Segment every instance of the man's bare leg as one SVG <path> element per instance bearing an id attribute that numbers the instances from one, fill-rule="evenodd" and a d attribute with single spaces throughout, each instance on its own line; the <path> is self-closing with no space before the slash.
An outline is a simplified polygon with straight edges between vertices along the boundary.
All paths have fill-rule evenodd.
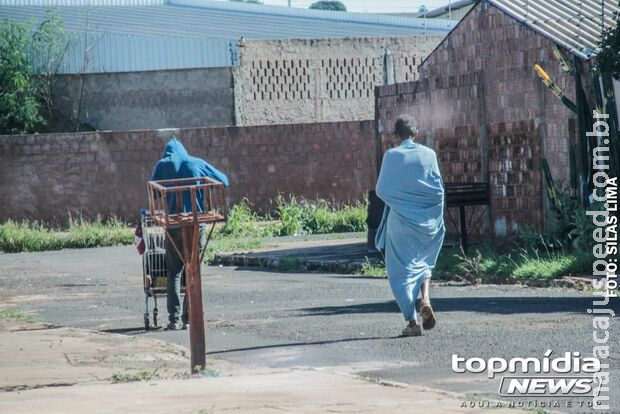
<path id="1" fill-rule="evenodd" d="M 429 290 L 430 288 L 430 279 L 428 278 L 426 279 L 425 279 L 421 287 L 421 305 L 424 304 L 430 304 Z"/>
<path id="2" fill-rule="evenodd" d="M 420 315 L 422 319 L 422 326 L 425 330 L 429 330 L 434 328 L 436 321 L 435 315 L 431 306 L 429 293 L 430 287 L 430 279 L 425 279 L 422 285 L 421 290 Z"/>
<path id="3" fill-rule="evenodd" d="M 426 307 L 430 308 L 429 289 L 430 283 L 430 279 L 426 279 L 422 284 L 421 289 L 421 295 L 422 297 L 420 305 L 420 309 Z M 422 335 L 420 323 L 419 325 L 416 320 L 411 320 L 413 321 L 409 321 L 408 325 L 402 332 L 403 336 L 418 336 Z M 429 328 L 424 326 L 425 320 L 421 314 L 423 323 L 422 326 L 425 330 L 432 329 L 432 327 Z M 432 307 L 431 312 L 432 314 Z"/>

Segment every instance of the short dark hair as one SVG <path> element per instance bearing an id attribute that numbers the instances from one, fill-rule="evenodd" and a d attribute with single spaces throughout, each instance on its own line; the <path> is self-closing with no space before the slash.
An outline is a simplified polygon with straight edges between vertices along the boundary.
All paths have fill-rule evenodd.
<path id="1" fill-rule="evenodd" d="M 398 136 L 404 139 L 412 137 L 417 134 L 417 124 L 416 119 L 412 116 L 403 114 L 398 116 L 395 122 L 394 127 L 394 133 Z"/>

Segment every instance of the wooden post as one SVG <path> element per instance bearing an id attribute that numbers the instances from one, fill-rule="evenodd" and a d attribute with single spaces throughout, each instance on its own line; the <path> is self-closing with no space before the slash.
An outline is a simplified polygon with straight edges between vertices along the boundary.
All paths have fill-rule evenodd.
<path id="1" fill-rule="evenodd" d="M 195 232 L 199 231 L 198 226 L 186 226 L 182 226 L 183 247 L 183 251 L 185 266 L 186 288 L 186 294 L 188 298 L 188 312 L 191 358 L 191 369 L 193 374 L 197 372 L 197 366 L 204 370 L 206 362 L 206 355 L 205 332 L 203 310 L 201 285 L 199 243 L 194 243 L 196 236 Z"/>
<path id="2" fill-rule="evenodd" d="M 226 209 L 223 190 L 223 184 L 207 177 L 151 181 L 147 185 L 151 194 L 156 191 L 160 196 L 156 198 L 150 195 L 149 200 L 151 213 L 155 222 L 164 227 L 167 234 L 169 229 L 181 229 L 182 235 L 182 246 L 178 246 L 173 242 L 174 249 L 183 259 L 186 282 L 186 295 L 188 307 L 188 315 L 192 373 L 196 373 L 201 369 L 205 369 L 206 359 L 205 330 L 203 310 L 200 267 L 201 255 L 200 247 L 206 248 L 209 240 L 205 240 L 205 245 L 201 246 L 200 226 L 210 224 L 212 232 L 216 222 L 226 221 Z M 168 198 L 169 194 L 176 198 L 177 212 L 169 212 Z M 211 191 L 218 191 L 221 197 L 219 206 L 214 204 Z M 183 194 L 190 195 L 192 212 L 188 211 L 190 206 L 184 205 Z M 200 195 L 198 191 L 208 192 L 208 195 Z M 157 204 L 161 202 L 161 209 L 154 208 Z M 209 204 L 205 205 L 208 199 Z"/>

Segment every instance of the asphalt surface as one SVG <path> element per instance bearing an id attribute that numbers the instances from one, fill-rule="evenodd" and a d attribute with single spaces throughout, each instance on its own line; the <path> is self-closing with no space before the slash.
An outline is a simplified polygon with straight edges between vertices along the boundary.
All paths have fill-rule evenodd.
<path id="1" fill-rule="evenodd" d="M 593 355 L 592 316 L 585 311 L 592 307 L 593 293 L 570 290 L 530 288 L 515 286 L 464 286 L 434 284 L 431 289 L 432 302 L 438 317 L 437 327 L 422 337 L 412 338 L 397 337 L 405 324 L 385 280 L 349 275 L 278 273 L 250 269 L 203 267 L 203 281 L 208 357 L 256 367 L 334 367 L 373 379 L 396 381 L 465 394 L 470 401 L 498 397 L 499 376 L 491 380 L 480 374 L 455 374 L 451 368 L 451 356 L 490 358 L 541 357 L 550 348 L 557 357 L 566 352 L 581 352 L 585 357 Z M 15 309 L 37 312 L 42 320 L 53 324 L 150 337 L 188 346 L 188 331 L 143 331 L 144 302 L 141 262 L 133 246 L 34 253 L 0 254 L 0 301 Z M 614 318 L 609 329 L 612 412 L 619 413 L 620 374 L 619 319 Z M 166 322 L 165 297 L 159 301 L 161 325 Z M 561 407 L 559 411 L 592 412 L 586 405 L 580 409 L 577 404 L 571 408 Z M 620 300 L 610 301 L 609 308 L 620 314 Z"/>

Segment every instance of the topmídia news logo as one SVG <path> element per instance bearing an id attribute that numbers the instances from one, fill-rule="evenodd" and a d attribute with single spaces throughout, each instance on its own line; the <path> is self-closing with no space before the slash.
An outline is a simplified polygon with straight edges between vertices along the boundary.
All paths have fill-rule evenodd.
<path id="1" fill-rule="evenodd" d="M 487 360 L 480 358 L 465 358 L 452 354 L 452 370 L 456 373 L 486 373 L 489 379 L 493 379 L 499 374 L 504 374 L 500 381 L 498 394 L 503 397 L 596 397 L 603 382 L 598 380 L 596 374 L 601 371 L 601 364 L 598 358 L 591 357 L 581 358 L 581 352 L 566 352 L 561 356 L 552 359 L 553 350 L 547 350 L 542 358 L 529 357 L 525 358 L 513 358 L 509 360 L 502 358 L 491 358 Z"/>

